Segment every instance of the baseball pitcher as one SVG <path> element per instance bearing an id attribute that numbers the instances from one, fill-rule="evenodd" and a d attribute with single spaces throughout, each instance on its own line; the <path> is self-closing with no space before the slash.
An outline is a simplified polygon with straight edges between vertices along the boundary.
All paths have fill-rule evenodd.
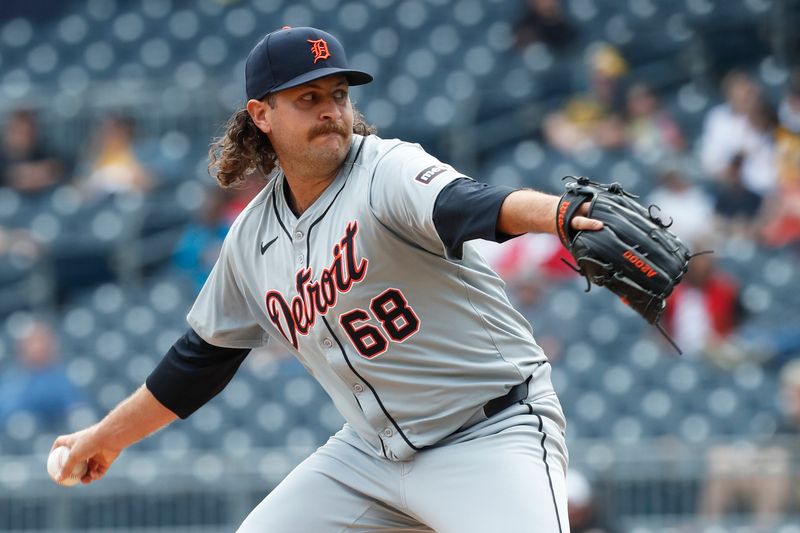
<path id="1" fill-rule="evenodd" d="M 442 533 L 569 532 L 565 486 L 567 463 L 564 415 L 550 381 L 550 366 L 528 323 L 510 304 L 502 282 L 473 247 L 474 238 L 502 241 L 527 232 L 555 232 L 558 197 L 479 183 L 426 153 L 418 144 L 378 138 L 351 104 L 348 87 L 371 82 L 371 75 L 349 68 L 342 44 L 319 28 L 284 28 L 268 34 L 251 50 L 246 63 L 247 105 L 230 119 L 227 132 L 212 146 L 212 164 L 221 186 L 232 186 L 254 169 L 270 177 L 265 187 L 234 222 L 215 267 L 188 314 L 189 331 L 175 343 L 142 387 L 94 426 L 54 441 L 71 449 L 63 471 L 84 460 L 90 464 L 83 483 L 99 480 L 123 449 L 178 418 L 186 418 L 224 388 L 251 349 L 276 341 L 297 357 L 328 394 L 346 421 L 345 426 L 299 466 L 252 511 L 238 530 L 243 533 L 308 533 L 354 531 L 436 531 Z M 586 206 L 569 223 L 574 231 L 596 231 L 603 224 L 586 216 Z"/>

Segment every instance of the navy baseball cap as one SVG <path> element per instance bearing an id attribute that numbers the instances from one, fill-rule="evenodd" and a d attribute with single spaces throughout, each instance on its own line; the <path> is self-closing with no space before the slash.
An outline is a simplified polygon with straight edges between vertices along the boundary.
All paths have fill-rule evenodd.
<path id="1" fill-rule="evenodd" d="M 362 85 L 370 82 L 374 79 L 370 74 L 349 68 L 344 48 L 336 38 L 327 32 L 311 27 L 285 27 L 264 36 L 250 52 L 246 60 L 245 79 L 247 98 L 260 100 L 268 94 L 300 85 L 319 78 L 340 73 L 346 77 L 350 85 Z"/>

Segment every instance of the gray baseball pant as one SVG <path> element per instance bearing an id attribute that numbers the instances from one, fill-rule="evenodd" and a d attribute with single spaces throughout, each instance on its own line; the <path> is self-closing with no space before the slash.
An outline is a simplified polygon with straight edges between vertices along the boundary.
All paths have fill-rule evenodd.
<path id="1" fill-rule="evenodd" d="M 459 433 L 437 446 L 418 452 L 409 461 L 393 462 L 377 457 L 347 424 L 324 445 L 292 471 L 247 517 L 237 533 L 427 532 L 450 533 L 501 533 L 506 532 L 569 533 L 565 480 L 568 458 L 564 437 L 565 422 L 557 396 L 550 394 L 521 405 L 515 404 L 496 415 Z"/>

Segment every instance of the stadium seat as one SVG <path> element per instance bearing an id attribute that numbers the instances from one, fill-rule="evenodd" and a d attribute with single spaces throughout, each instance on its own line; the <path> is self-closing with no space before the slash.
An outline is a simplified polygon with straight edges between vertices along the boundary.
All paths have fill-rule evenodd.
<path id="1" fill-rule="evenodd" d="M 261 406 L 257 408 L 256 415 L 256 421 L 263 430 L 270 433 L 276 433 L 281 431 L 287 422 L 287 417 L 286 410 L 282 404 L 274 402 L 264 402 Z"/>
<path id="2" fill-rule="evenodd" d="M 341 429 L 345 421 L 342 416 L 330 401 L 326 401 L 319 410 L 319 416 L 318 421 L 323 431 L 332 434 Z"/>
<path id="3" fill-rule="evenodd" d="M 197 59 L 203 64 L 207 66 L 216 66 L 225 62 L 228 56 L 228 46 L 227 41 L 218 36 L 211 35 L 202 38 L 199 42 L 196 49 Z"/>
<path id="4" fill-rule="evenodd" d="M 370 47 L 373 53 L 382 58 L 388 58 L 395 55 L 399 47 L 400 41 L 397 31 L 390 27 L 379 27 L 372 32 L 370 40 Z"/>
<path id="5" fill-rule="evenodd" d="M 601 344 L 608 344 L 613 342 L 618 338 L 620 327 L 618 321 L 609 315 L 601 315 L 592 320 L 589 325 L 589 330 L 590 334 L 595 341 Z"/>
<path id="6" fill-rule="evenodd" d="M 273 485 L 278 482 L 286 476 L 296 464 L 292 457 L 288 452 L 279 450 L 274 450 L 266 453 L 259 461 L 257 467 L 257 471 L 266 482 Z"/>
<path id="7" fill-rule="evenodd" d="M 242 429 L 233 429 L 226 432 L 222 437 L 221 448 L 229 455 L 233 457 L 243 457 L 253 448 L 254 444 L 253 440 L 249 433 Z"/>
<path id="8" fill-rule="evenodd" d="M 80 388 L 89 389 L 94 389 L 95 379 L 98 375 L 97 366 L 92 357 L 83 355 L 75 357 L 71 357 L 67 365 L 67 374 L 71 382 Z"/>
<path id="9" fill-rule="evenodd" d="M 235 7 L 227 12 L 224 18 L 224 27 L 228 35 L 235 39 L 248 39 L 256 37 L 256 34 L 258 18 L 253 10 L 246 6 Z"/>
<path id="10" fill-rule="evenodd" d="M 199 28 L 199 19 L 196 13 L 191 10 L 181 10 L 173 12 L 169 17 L 168 22 L 168 27 L 172 38 L 185 41 L 193 38 L 197 35 Z"/>
<path id="11" fill-rule="evenodd" d="M 222 397 L 225 403 L 230 409 L 235 411 L 240 410 L 251 410 L 254 402 L 254 393 L 250 384 L 243 380 L 236 379 L 231 382 L 222 393 Z"/>
<path id="12" fill-rule="evenodd" d="M 671 415 L 674 411 L 672 395 L 660 389 L 648 390 L 641 399 L 641 408 L 643 413 L 646 417 L 659 420 L 672 419 Z"/>
<path id="13" fill-rule="evenodd" d="M 624 445 L 630 445 L 635 444 L 641 440 L 644 432 L 642 423 L 639 419 L 629 416 L 624 416 L 616 419 L 612 424 L 610 437 L 615 442 Z"/>
<path id="14" fill-rule="evenodd" d="M 137 355 L 133 355 L 131 354 L 127 360 L 126 369 L 127 378 L 132 390 L 136 387 L 145 382 L 146 379 L 154 369 L 157 363 L 152 356 L 143 354 Z"/>
<path id="15" fill-rule="evenodd" d="M 696 365 L 691 362 L 686 361 L 675 365 L 666 375 L 666 384 L 678 395 L 693 394 L 697 390 L 700 380 L 696 369 Z"/>
<path id="16" fill-rule="evenodd" d="M 587 343 L 580 342 L 570 344 L 564 356 L 566 366 L 576 373 L 588 374 L 592 374 L 597 362 L 597 357 L 596 352 L 593 346 Z"/>
<path id="17" fill-rule="evenodd" d="M 338 12 L 338 25 L 344 30 L 351 32 L 359 32 L 365 29 L 370 24 L 370 10 L 360 2 L 349 2 L 341 6 Z"/>
<path id="18" fill-rule="evenodd" d="M 191 427 L 198 432 L 206 434 L 217 433 L 222 427 L 224 423 L 223 418 L 223 413 L 218 405 L 210 403 L 206 405 L 191 416 L 188 420 Z"/>
<path id="19" fill-rule="evenodd" d="M 594 0 L 572 0 L 566 3 L 572 16 L 579 21 L 584 22 L 593 20 L 599 13 L 596 1 Z"/>
<path id="20" fill-rule="evenodd" d="M 428 45 L 430 50 L 438 56 L 443 57 L 450 56 L 460 49 L 462 40 L 458 31 L 452 24 L 441 24 L 433 28 L 428 38 Z"/>
<path id="21" fill-rule="evenodd" d="M 607 393 L 617 396 L 621 396 L 627 398 L 633 384 L 634 378 L 633 374 L 627 366 L 617 364 L 611 367 L 604 372 L 602 378 L 603 389 Z"/>
<path id="22" fill-rule="evenodd" d="M 318 387 L 317 383 L 312 383 L 311 378 L 307 377 L 295 377 L 285 383 L 284 390 L 284 397 L 288 403 L 294 406 L 308 406 L 314 401 Z"/>
<path id="23" fill-rule="evenodd" d="M 288 431 L 285 436 L 284 445 L 290 449 L 298 449 L 312 451 L 321 444 L 320 439 L 313 427 L 305 426 L 295 426 Z"/>
<path id="24" fill-rule="evenodd" d="M 113 409 L 133 391 L 124 381 L 108 380 L 96 390 L 98 404 L 102 412 L 107 412 Z"/>
<path id="25" fill-rule="evenodd" d="M 136 12 L 124 12 L 115 17 L 112 23 L 112 30 L 115 37 L 122 42 L 130 45 L 140 39 L 145 32 L 146 22 L 143 16 Z"/>
<path id="26" fill-rule="evenodd" d="M 185 456 L 191 447 L 191 442 L 186 430 L 182 426 L 184 424 L 175 424 L 160 432 L 156 437 L 161 453 L 173 460 L 181 458 Z"/>

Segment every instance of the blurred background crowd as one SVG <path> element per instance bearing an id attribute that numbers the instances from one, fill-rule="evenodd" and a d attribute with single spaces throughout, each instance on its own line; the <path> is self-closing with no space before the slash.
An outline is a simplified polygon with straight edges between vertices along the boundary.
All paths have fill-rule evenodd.
<path id="1" fill-rule="evenodd" d="M 342 420 L 317 385 L 294 360 L 274 346 L 252 352 L 227 390 L 196 414 L 132 448 L 102 484 L 66 493 L 45 479 L 43 460 L 55 435 L 91 424 L 135 389 L 185 328 L 184 315 L 212 267 L 230 223 L 266 181 L 254 174 L 241 189 L 221 190 L 207 174 L 207 147 L 229 114 L 244 105 L 243 60 L 260 35 L 284 25 L 317 25 L 338 36 L 349 52 L 351 65 L 375 74 L 375 83 L 351 90 L 355 103 L 382 136 L 414 141 L 476 180 L 559 193 L 565 175 L 586 175 L 600 182 L 618 181 L 661 215 L 694 250 L 714 250 L 693 260 L 689 272 L 669 301 L 663 323 L 685 354 L 680 357 L 648 326 L 606 291 L 592 290 L 561 261 L 566 254 L 554 236 L 534 235 L 480 245 L 553 362 L 553 379 L 567 415 L 572 470 L 569 481 L 573 531 L 800 531 L 800 359 L 800 94 L 800 0 L 315 0 L 292 2 L 281 0 L 32 0 L 0 4 L 0 448 L 0 531 L 227 531 L 302 457 L 340 427 Z"/>

